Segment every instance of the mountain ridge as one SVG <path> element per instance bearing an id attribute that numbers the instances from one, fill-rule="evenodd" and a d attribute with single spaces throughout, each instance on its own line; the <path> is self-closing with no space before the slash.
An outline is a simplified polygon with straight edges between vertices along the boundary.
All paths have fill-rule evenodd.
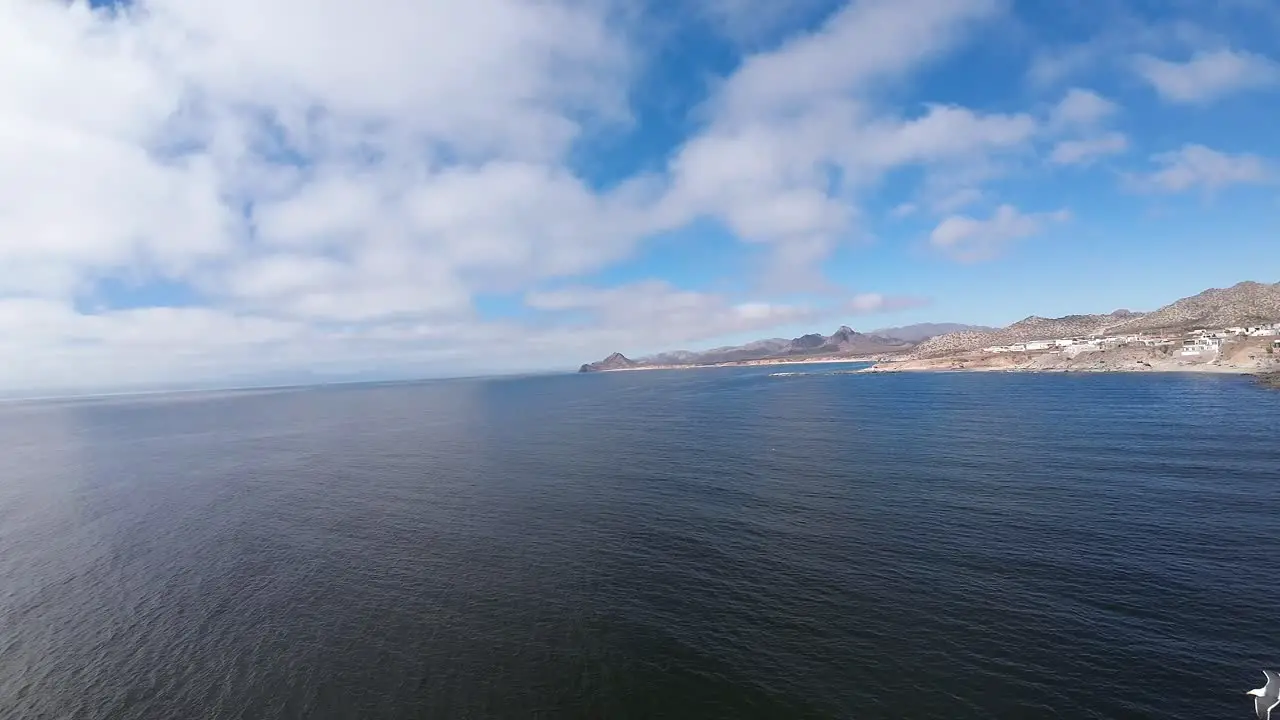
<path id="1" fill-rule="evenodd" d="M 589 372 L 666 367 L 686 367 L 760 361 L 778 361 L 827 358 L 836 359 L 864 356 L 877 356 L 902 353 L 914 348 L 918 340 L 900 338 L 880 333 L 884 331 L 861 333 L 846 325 L 842 325 L 830 335 L 811 333 L 790 339 L 780 338 L 763 339 L 737 346 L 724 346 L 702 351 L 679 350 L 664 352 L 634 360 L 616 352 L 603 360 L 581 365 L 579 372 Z M 940 324 L 925 324 L 886 329 L 918 337 L 930 327 L 976 327 L 950 323 Z"/>
<path id="2" fill-rule="evenodd" d="M 1187 332 L 1198 329 L 1218 329 L 1280 322 L 1280 283 L 1244 281 L 1227 288 L 1211 288 L 1146 313 L 1121 308 L 1106 314 L 1074 314 L 1051 319 L 1032 315 L 1002 328 L 946 323 L 925 323 L 860 333 L 844 324 L 829 336 L 813 333 L 790 339 L 768 338 L 737 346 L 724 346 L 702 351 L 674 350 L 633 360 L 617 352 L 602 360 L 580 366 L 579 372 L 670 367 L 684 367 L 751 362 L 772 362 L 888 356 L 916 359 L 938 357 L 994 346 L 1061 338 Z"/>
<path id="3" fill-rule="evenodd" d="M 993 346 L 1070 337 L 1095 337 L 1149 333 L 1172 333 L 1280 322 L 1280 282 L 1273 284 L 1245 281 L 1227 288 L 1213 288 L 1176 301 L 1150 312 L 1118 310 L 1108 314 L 1083 315 L 1079 314 L 1053 318 L 1030 316 L 1006 327 L 984 332 L 962 332 L 939 335 L 922 342 L 909 354 L 913 358 L 937 357 Z"/>

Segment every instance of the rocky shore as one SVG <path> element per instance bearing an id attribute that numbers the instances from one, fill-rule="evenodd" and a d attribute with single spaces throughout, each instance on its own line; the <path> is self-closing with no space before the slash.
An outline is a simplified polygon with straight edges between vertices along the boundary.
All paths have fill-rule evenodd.
<path id="1" fill-rule="evenodd" d="M 1160 348 L 1140 346 L 1125 346 L 1111 349 L 1072 353 L 1067 351 L 994 353 L 973 351 L 940 357 L 918 358 L 878 363 L 862 372 L 952 371 L 1101 372 L 1191 372 L 1280 375 L 1280 363 L 1258 342 L 1239 342 L 1227 345 L 1220 352 L 1208 357 L 1183 357 L 1176 348 Z"/>

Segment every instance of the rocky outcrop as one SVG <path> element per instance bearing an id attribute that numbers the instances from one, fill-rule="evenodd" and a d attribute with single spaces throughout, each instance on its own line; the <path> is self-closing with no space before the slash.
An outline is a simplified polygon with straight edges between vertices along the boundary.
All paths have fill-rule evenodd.
<path id="1" fill-rule="evenodd" d="M 615 352 L 603 360 L 593 363 L 583 364 L 579 369 L 579 373 L 632 369 L 640 365 L 635 361 L 630 359 L 620 353 Z"/>

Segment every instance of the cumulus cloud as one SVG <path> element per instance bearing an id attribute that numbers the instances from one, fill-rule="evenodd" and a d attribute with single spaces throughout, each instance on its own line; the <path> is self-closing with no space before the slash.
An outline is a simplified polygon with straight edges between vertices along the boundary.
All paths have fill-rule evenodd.
<path id="1" fill-rule="evenodd" d="M 1129 146 L 1129 141 L 1122 132 L 1109 132 L 1092 138 L 1062 141 L 1056 144 L 1051 152 L 1050 159 L 1052 163 L 1063 165 L 1087 165 L 1103 157 L 1125 152 Z"/>
<path id="2" fill-rule="evenodd" d="M 913 215 L 919 211 L 919 207 L 915 203 L 909 202 L 903 202 L 893 207 L 890 212 L 890 216 L 896 219 L 901 219 L 909 217 Z"/>
<path id="3" fill-rule="evenodd" d="M 815 32 L 746 59 L 707 104 L 709 125 L 680 149 L 670 164 L 671 190 L 662 205 L 665 215 L 677 222 L 700 216 L 720 217 L 740 238 L 772 247 L 776 275 L 809 281 L 812 275 L 804 273 L 852 233 L 859 217 L 858 194 L 896 167 L 965 162 L 1023 146 L 1036 131 L 1036 121 L 1026 114 L 987 114 L 953 105 L 927 105 L 911 116 L 881 106 L 871 98 L 878 84 L 914 71 L 954 45 L 969 27 L 995 15 L 1003 5 L 995 0 L 864 0 L 847 4 Z"/>
<path id="4" fill-rule="evenodd" d="M 950 216 L 940 222 L 930 234 L 929 241 L 932 247 L 959 261 L 974 262 L 992 259 L 1000 254 L 1009 243 L 1041 233 L 1049 222 L 1063 222 L 1070 218 L 1069 212 L 1063 210 L 1047 213 L 1023 213 L 1011 205 L 1006 204 L 998 207 L 990 218 L 984 219 L 961 215 Z"/>
<path id="5" fill-rule="evenodd" d="M 824 308 L 685 290 L 658 282 L 608 288 L 574 285 L 633 255 L 646 238 L 709 217 L 743 241 L 769 248 L 777 275 L 801 278 L 857 232 L 865 197 L 896 171 L 922 172 L 934 186 L 914 205 L 949 214 L 975 201 L 1002 158 L 1023 154 L 1054 121 L 1075 127 L 1097 125 L 1109 112 L 1108 101 L 1084 89 L 1069 94 L 1053 113 L 993 112 L 927 100 L 898 107 L 887 95 L 1008 8 L 1002 0 L 853 0 L 832 11 L 819 28 L 743 58 L 693 114 L 696 130 L 649 171 L 599 184 L 574 171 L 578 150 L 632 122 L 629 92 L 648 61 L 612 0 L 373 0 L 141 1 L 96 8 L 87 2 L 0 1 L 0 66 L 22 70 L 0 74 L 0 344 L 11 359 L 0 372 L 0 386 L 190 379 L 300 368 L 437 368 L 484 357 L 492 369 L 565 360 L 603 347 L 686 342 L 839 312 L 887 312 L 917 301 L 870 293 Z M 183 289 L 183 307 L 114 308 L 100 286 L 121 280 Z M 489 292 L 523 298 L 533 320 L 486 321 L 476 299 Z M 790 22 L 733 0 L 706 0 L 722 14 L 778 27 Z"/>
<path id="6" fill-rule="evenodd" d="M 1280 84 L 1280 64 L 1269 58 L 1251 53 L 1224 49 L 1210 52 L 1197 52 L 1186 62 L 1174 62 L 1147 55 L 1140 55 L 1135 60 L 1134 68 L 1166 100 L 1179 103 L 1205 103 L 1235 92 Z"/>
<path id="7" fill-rule="evenodd" d="M 946 214 L 953 213 L 978 202 L 984 198 L 984 193 L 980 189 L 972 187 L 964 187 L 936 199 L 931 205 L 931 209 L 936 213 Z"/>
<path id="8" fill-rule="evenodd" d="M 726 36 L 736 42 L 748 45 L 763 43 L 780 34 L 804 25 L 805 21 L 833 6 L 832 0 L 796 0 L 786 3 L 763 3 L 756 0 L 694 0 L 691 4 Z"/>
<path id="9" fill-rule="evenodd" d="M 1131 177 L 1130 182 L 1134 188 L 1151 192 L 1176 193 L 1198 188 L 1211 192 L 1231 185 L 1265 183 L 1271 179 L 1271 173 L 1266 162 L 1258 155 L 1223 153 L 1198 144 L 1187 144 L 1177 150 L 1153 155 L 1151 160 L 1160 168 L 1150 173 Z"/>
<path id="10" fill-rule="evenodd" d="M 1088 89 L 1072 88 L 1053 109 L 1050 119 L 1051 125 L 1057 128 L 1089 127 L 1117 112 L 1117 105 Z"/>

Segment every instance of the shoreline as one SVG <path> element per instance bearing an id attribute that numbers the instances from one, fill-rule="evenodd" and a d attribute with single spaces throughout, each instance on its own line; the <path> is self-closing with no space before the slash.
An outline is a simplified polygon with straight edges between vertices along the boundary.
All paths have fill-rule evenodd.
<path id="1" fill-rule="evenodd" d="M 881 359 L 864 357 L 852 358 L 810 358 L 791 360 L 776 359 L 760 360 L 736 361 L 708 364 L 668 365 L 647 365 L 634 367 L 614 368 L 592 370 L 585 374 L 639 371 L 662 370 L 684 370 L 707 369 L 734 367 L 746 367 L 792 365 L 827 364 L 872 363 L 885 362 Z"/>
<path id="2" fill-rule="evenodd" d="M 1013 352 L 970 351 L 929 357 L 905 357 L 875 364 L 867 372 L 955 371 L 962 372 L 1112 372 L 1258 375 L 1280 370 L 1280 366 L 1270 348 L 1259 342 L 1226 342 L 1214 353 L 1183 353 L 1167 346 L 1162 348 L 1132 344 L 1096 350 L 1073 351 L 1069 349 Z"/>
<path id="3" fill-rule="evenodd" d="M 1171 367 L 1156 366 L 1139 368 L 1062 368 L 982 366 L 978 367 L 906 367 L 902 368 L 875 366 L 857 371 L 863 373 L 992 373 L 1003 372 L 1026 373 L 1066 373 L 1091 374 L 1122 373 L 1126 374 L 1171 373 L 1263 376 L 1270 373 L 1251 368 L 1228 366 L 1216 366 L 1208 367 L 1189 364 L 1185 366 Z"/>
<path id="4" fill-rule="evenodd" d="M 996 353 L 973 351 L 935 357 L 913 357 L 909 355 L 781 358 L 766 358 L 703 364 L 671 364 L 599 369 L 592 372 L 614 372 L 756 367 L 782 369 L 815 365 L 868 364 L 867 367 L 837 371 L 848 374 L 922 372 L 1110 373 L 1175 373 L 1205 375 L 1234 375 L 1255 376 L 1261 386 L 1280 389 L 1280 362 L 1273 353 L 1254 343 L 1232 344 L 1212 356 L 1182 357 L 1149 347 L 1128 346 L 1085 352 L 1048 351 L 1023 353 Z"/>

